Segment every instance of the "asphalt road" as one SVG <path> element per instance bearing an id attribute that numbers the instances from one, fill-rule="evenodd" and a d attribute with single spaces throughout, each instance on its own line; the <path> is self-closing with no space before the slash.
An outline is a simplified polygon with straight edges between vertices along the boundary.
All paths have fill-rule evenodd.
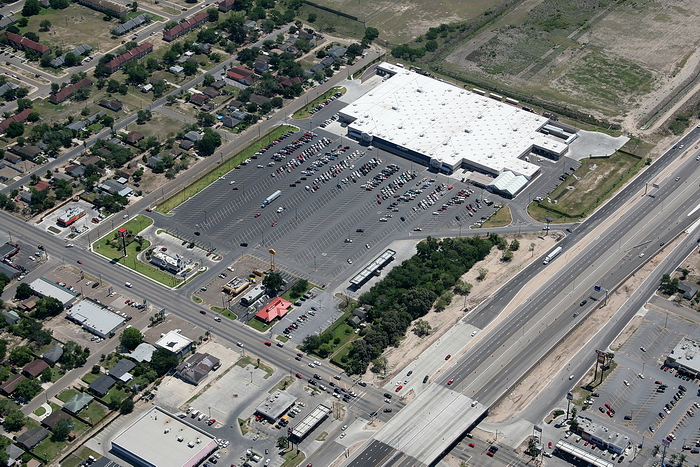
<path id="1" fill-rule="evenodd" d="M 497 326 L 489 336 L 460 359 L 451 369 L 438 379 L 437 384 L 444 384 L 451 379 L 455 380 L 453 387 L 487 405 L 494 403 L 516 383 L 523 374 L 570 331 L 583 316 L 573 317 L 580 307 L 584 313 L 590 309 L 576 305 L 590 293 L 593 285 L 598 284 L 611 290 L 632 272 L 642 266 L 660 247 L 660 242 L 669 241 L 698 219 L 700 212 L 690 213 L 700 198 L 700 192 L 696 184 L 700 165 L 691 156 L 674 174 L 669 176 L 637 207 L 621 218 L 620 225 L 611 228 L 583 251 L 576 262 L 570 264 L 504 323 Z M 650 168 L 638 177 L 558 245 L 564 249 L 563 256 L 581 237 L 581 232 L 592 230 L 630 200 L 631 196 L 653 181 L 682 150 L 672 148 Z M 498 315 L 493 311 L 502 309 L 523 286 L 536 278 L 545 265 L 533 263 L 479 307 L 473 322 L 480 319 L 479 326 L 486 325 Z M 610 342 L 627 323 L 636 310 L 631 307 L 608 327 L 601 342 Z M 658 284 L 657 280 L 646 280 L 646 286 L 634 294 L 640 306 Z M 694 128 L 681 141 L 686 147 L 695 143 L 700 135 L 700 129 Z M 683 247 L 674 251 L 672 255 L 679 262 L 694 244 L 691 238 Z M 571 371 L 579 375 L 590 365 L 589 360 L 581 358 Z M 571 295 L 565 303 L 560 295 L 569 290 Z M 537 337 L 525 343 L 526 333 Z M 352 460 L 352 465 L 372 465 Z M 619 251 L 623 243 L 628 250 Z M 592 271 L 591 266 L 596 262 L 596 270 Z"/>

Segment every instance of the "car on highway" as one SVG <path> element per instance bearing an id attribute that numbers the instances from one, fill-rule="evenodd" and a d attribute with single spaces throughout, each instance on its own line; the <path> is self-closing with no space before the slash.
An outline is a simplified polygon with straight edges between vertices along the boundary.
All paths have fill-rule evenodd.
<path id="1" fill-rule="evenodd" d="M 580 306 L 584 306 L 587 302 L 587 299 L 582 300 L 579 304 Z"/>
<path id="2" fill-rule="evenodd" d="M 445 360 L 449 360 L 451 358 L 451 354 L 448 354 L 445 358 Z"/>
<path id="3" fill-rule="evenodd" d="M 199 313 L 205 315 L 206 315 L 206 311 L 205 310 L 201 310 L 200 308 Z"/>
<path id="4" fill-rule="evenodd" d="M 129 282 L 126 282 L 125 285 L 127 288 L 132 288 L 133 286 L 133 284 Z"/>
<path id="5" fill-rule="evenodd" d="M 82 264 L 84 263 L 80 260 L 77 260 L 77 264 Z"/>
<path id="6" fill-rule="evenodd" d="M 268 346 L 272 346 L 272 343 L 268 341 L 266 341 L 265 340 L 264 345 Z"/>
<path id="7" fill-rule="evenodd" d="M 302 377 L 303 376 L 299 373 L 296 373 L 295 375 L 296 377 L 301 379 Z"/>
<path id="8" fill-rule="evenodd" d="M 256 218 L 261 216 L 261 213 L 258 213 L 254 214 L 254 217 Z"/>
<path id="9" fill-rule="evenodd" d="M 447 385 L 451 385 L 454 381 L 455 380 L 451 379 L 447 382 Z"/>

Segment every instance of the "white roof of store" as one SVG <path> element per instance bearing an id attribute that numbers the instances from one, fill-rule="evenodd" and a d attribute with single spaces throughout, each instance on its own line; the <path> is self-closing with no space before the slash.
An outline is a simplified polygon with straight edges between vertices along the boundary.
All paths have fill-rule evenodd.
<path id="1" fill-rule="evenodd" d="M 106 335 L 122 324 L 124 320 L 121 316 L 87 300 L 82 300 L 67 311 L 67 315 L 85 327 L 93 330 L 102 335 Z"/>
<path id="2" fill-rule="evenodd" d="M 30 283 L 31 289 L 41 296 L 46 296 L 55 298 L 65 305 L 73 300 L 77 295 L 77 293 L 71 291 L 43 277 L 40 277 Z"/>
<path id="3" fill-rule="evenodd" d="M 165 334 L 161 339 L 156 342 L 155 346 L 163 348 L 169 350 L 174 353 L 178 354 L 189 345 L 194 341 L 181 334 L 177 330 L 173 330 Z"/>
<path id="4" fill-rule="evenodd" d="M 142 460 L 145 465 L 176 467 L 197 465 L 216 449 L 216 442 L 213 436 L 184 420 L 178 418 L 158 407 L 153 407 L 128 426 L 112 440 L 112 444 L 121 449 Z"/>
<path id="5" fill-rule="evenodd" d="M 550 121 L 544 117 L 496 100 L 482 96 L 436 79 L 383 62 L 378 66 L 395 74 L 353 103 L 343 109 L 341 113 L 356 120 L 349 127 L 363 133 L 378 137 L 443 162 L 457 168 L 463 161 L 493 173 L 499 173 L 507 169 L 530 178 L 539 170 L 539 166 L 517 158 L 525 154 L 535 144 L 561 154 L 566 150 L 566 144 L 536 131 Z"/>
<path id="6" fill-rule="evenodd" d="M 514 196 L 528 183 L 528 179 L 521 175 L 517 175 L 510 171 L 505 171 L 498 176 L 494 181 L 488 185 L 503 193 L 508 193 Z"/>

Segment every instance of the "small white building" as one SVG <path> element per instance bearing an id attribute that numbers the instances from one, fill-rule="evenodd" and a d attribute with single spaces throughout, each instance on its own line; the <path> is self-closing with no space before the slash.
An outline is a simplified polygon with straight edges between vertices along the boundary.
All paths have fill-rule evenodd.
<path id="1" fill-rule="evenodd" d="M 179 330 L 172 330 L 162 336 L 155 344 L 156 347 L 169 350 L 179 356 L 181 356 L 188 352 L 192 348 L 193 341 L 185 336 L 179 333 Z"/>

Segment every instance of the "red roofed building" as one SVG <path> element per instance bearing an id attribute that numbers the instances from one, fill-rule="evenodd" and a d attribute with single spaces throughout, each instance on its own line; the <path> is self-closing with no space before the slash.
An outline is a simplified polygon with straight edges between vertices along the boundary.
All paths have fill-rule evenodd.
<path id="1" fill-rule="evenodd" d="M 5 133 L 11 122 L 16 122 L 21 123 L 25 121 L 28 117 L 35 110 L 29 109 L 25 109 L 17 114 L 4 120 L 0 124 L 0 134 Z"/>
<path id="2" fill-rule="evenodd" d="M 288 88 L 294 86 L 294 85 L 303 83 L 303 79 L 300 77 L 294 77 L 292 78 L 285 78 L 280 80 L 279 83 L 283 88 Z"/>
<path id="3" fill-rule="evenodd" d="M 141 58 L 153 51 L 153 44 L 146 42 L 113 59 L 106 63 L 106 67 L 113 73 L 118 70 L 126 64 L 130 62 Z"/>
<path id="4" fill-rule="evenodd" d="M 37 192 L 41 192 L 49 188 L 50 188 L 51 185 L 47 182 L 43 181 L 39 181 L 34 187 Z"/>
<path id="5" fill-rule="evenodd" d="M 255 315 L 255 316 L 264 321 L 268 323 L 272 321 L 276 318 L 280 318 L 287 314 L 292 303 L 286 300 L 279 297 L 276 297 Z"/>
<path id="6" fill-rule="evenodd" d="M 45 46 L 27 38 L 13 33 L 7 32 L 5 35 L 9 42 L 13 47 L 18 48 L 24 50 L 32 50 L 38 53 L 43 56 L 49 53 L 50 51 L 49 47 Z"/>
<path id="7" fill-rule="evenodd" d="M 218 10 L 222 12 L 227 12 L 234 8 L 235 0 L 223 0 L 218 3 Z"/>
<path id="8" fill-rule="evenodd" d="M 227 77 L 241 83 L 246 85 L 250 85 L 254 83 L 256 79 L 254 71 L 242 66 L 238 66 L 231 69 L 227 72 Z"/>
<path id="9" fill-rule="evenodd" d="M 54 104 L 58 104 L 69 98 L 75 91 L 83 87 L 92 85 L 93 81 L 87 78 L 83 78 L 74 84 L 67 86 L 56 93 L 51 95 L 49 101 Z"/>
<path id="10" fill-rule="evenodd" d="M 203 11 L 184 21 L 163 33 L 163 39 L 169 42 L 185 34 L 195 28 L 200 26 L 209 20 L 209 16 L 207 12 Z"/>

